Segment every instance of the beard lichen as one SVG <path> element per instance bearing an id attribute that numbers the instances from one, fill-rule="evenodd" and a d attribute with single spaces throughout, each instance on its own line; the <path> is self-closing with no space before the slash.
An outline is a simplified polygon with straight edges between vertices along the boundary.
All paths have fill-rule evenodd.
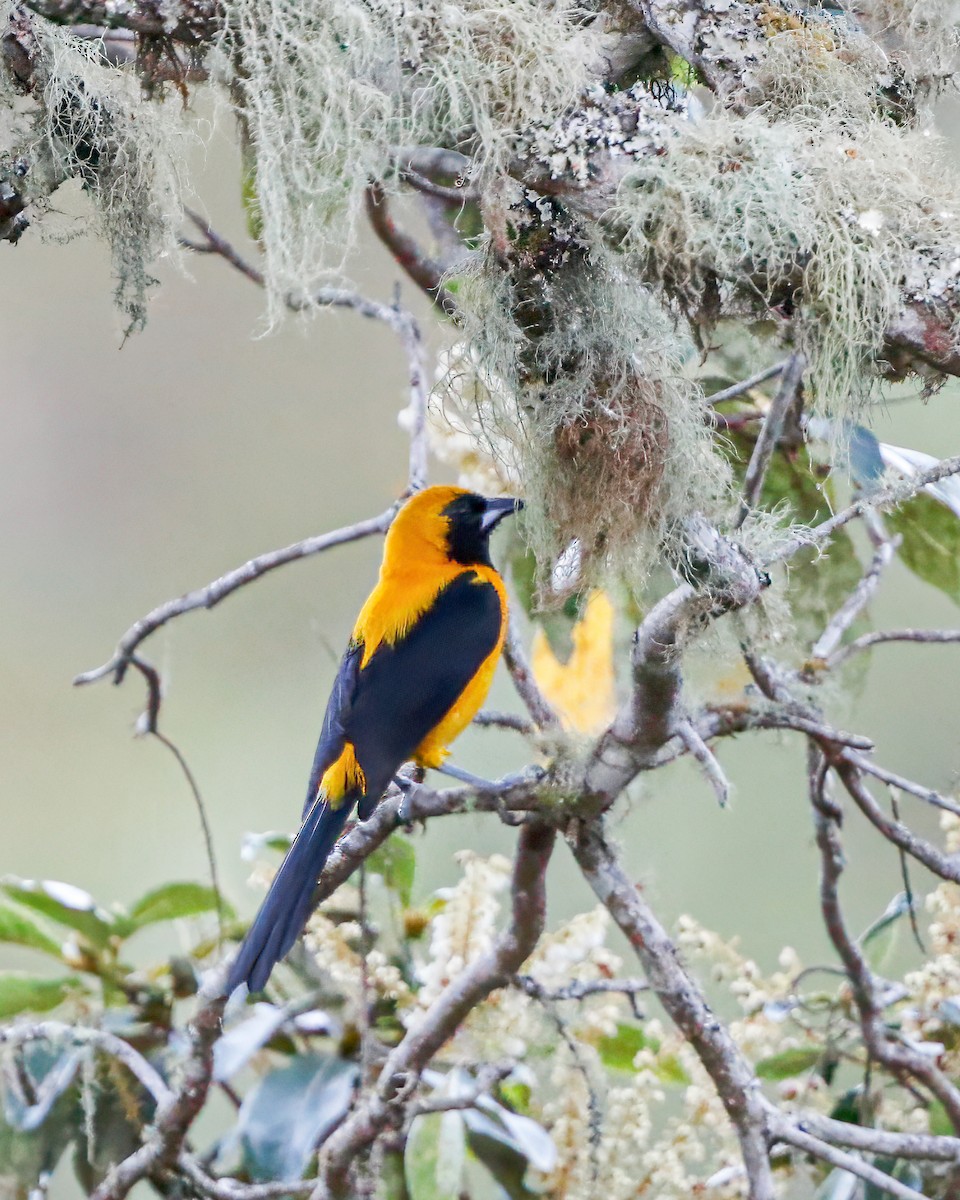
<path id="1" fill-rule="evenodd" d="M 462 414 L 467 396 L 474 406 L 472 429 L 485 440 L 491 461 L 511 464 L 504 477 L 518 478 L 526 500 L 525 531 L 539 563 L 542 598 L 563 599 L 550 572 L 572 543 L 577 543 L 577 567 L 564 584 L 578 590 L 616 574 L 637 583 L 662 548 L 662 541 L 684 516 L 695 511 L 717 513 L 726 493 L 726 470 L 712 445 L 699 388 L 683 375 L 682 358 L 686 348 L 657 299 L 622 271 L 618 256 L 551 201 L 519 189 L 507 201 L 480 267 L 461 286 L 470 354 L 459 353 L 440 391 Z"/>
<path id="2" fill-rule="evenodd" d="M 666 152 L 654 159 L 637 159 L 622 184 L 610 222 L 619 232 L 625 261 L 634 263 L 647 281 L 708 329 L 717 313 L 749 319 L 761 315 L 787 333 L 809 358 L 808 389 L 815 408 L 838 415 L 851 415 L 875 393 L 887 330 L 901 310 L 917 275 L 949 275 L 944 290 L 959 289 L 960 218 L 951 199 L 957 192 L 930 128 L 902 128 L 878 116 L 856 116 L 846 103 L 833 114 L 801 106 L 775 115 L 763 109 L 736 116 L 719 108 L 702 119 L 679 127 Z"/>
<path id="3" fill-rule="evenodd" d="M 7 115 L 0 178 L 12 182 L 35 213 L 49 211 L 51 194 L 63 183 L 75 179 L 92 200 L 96 233 L 109 245 L 116 284 L 115 300 L 128 323 L 128 332 L 144 326 L 148 290 L 154 282 L 149 270 L 158 257 L 175 247 L 180 214 L 181 181 L 179 171 L 185 127 L 176 102 L 145 104 L 139 82 L 131 72 L 105 64 L 96 42 L 81 40 L 67 30 L 35 17 L 32 26 L 32 75 L 23 94 L 8 92 L 4 98 Z"/>
<path id="4" fill-rule="evenodd" d="M 394 164 L 408 146 L 433 145 L 459 149 L 474 157 L 474 183 L 483 183 L 508 160 L 517 128 L 573 105 L 586 83 L 600 37 L 577 4 L 534 0 L 462 0 L 457 5 L 431 0 L 234 0 L 227 6 L 222 58 L 250 150 L 266 265 L 269 317 L 277 318 L 285 293 L 307 287 L 325 273 L 339 270 L 351 245 L 369 179 L 390 182 Z"/>

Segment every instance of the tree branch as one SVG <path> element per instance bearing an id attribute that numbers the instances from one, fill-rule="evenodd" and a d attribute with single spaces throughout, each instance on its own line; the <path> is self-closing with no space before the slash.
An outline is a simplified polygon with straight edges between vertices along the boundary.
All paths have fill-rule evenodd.
<path id="1" fill-rule="evenodd" d="M 960 1092 L 927 1056 L 894 1039 L 886 1026 L 875 980 L 860 947 L 849 935 L 840 905 L 838 885 L 845 864 L 839 828 L 843 813 L 827 792 L 828 763 L 818 751 L 811 750 L 809 770 L 809 791 L 813 808 L 816 839 L 821 858 L 820 901 L 826 929 L 843 965 L 850 984 L 868 1054 L 898 1078 L 908 1074 L 924 1084 L 941 1102 L 956 1131 L 960 1132 Z"/>
<path id="2" fill-rule="evenodd" d="M 858 1156 L 837 1148 L 825 1141 L 808 1133 L 788 1120 L 781 1118 L 773 1124 L 772 1131 L 779 1139 L 832 1166 L 848 1172 L 873 1185 L 885 1195 L 896 1197 L 900 1200 L 930 1200 L 926 1195 L 874 1166 Z"/>
<path id="3" fill-rule="evenodd" d="M 388 198 L 381 184 L 373 183 L 368 188 L 366 194 L 366 210 L 371 226 L 378 237 L 390 251 L 397 263 L 444 315 L 456 319 L 459 312 L 459 307 L 453 295 L 442 283 L 445 273 L 443 266 L 424 253 L 413 238 L 399 227 L 391 216 Z"/>
<path id="4" fill-rule="evenodd" d="M 122 1200 L 137 1183 L 151 1175 L 163 1172 L 175 1166 L 179 1158 L 190 1128 L 205 1103 L 213 1072 L 213 1045 L 219 1036 L 225 999 L 201 995 L 201 1003 L 188 1029 L 188 1048 L 183 1064 L 183 1076 L 177 1088 L 158 1105 L 152 1126 L 144 1144 L 113 1168 L 93 1194 L 91 1200 Z"/>
<path id="5" fill-rule="evenodd" d="M 476 1005 L 494 990 L 508 984 L 535 947 L 543 929 L 546 903 L 545 876 L 555 839 L 555 830 L 537 821 L 522 828 L 515 860 L 511 889 L 512 909 L 509 925 L 497 938 L 492 949 L 465 968 L 447 987 L 416 1026 L 410 1028 L 398 1046 L 388 1056 L 375 1087 L 325 1143 L 321 1155 L 318 1184 L 313 1196 L 317 1200 L 350 1196 L 350 1170 L 357 1158 L 370 1146 L 382 1130 L 402 1116 L 403 1102 L 413 1091 L 424 1068 Z"/>
<path id="6" fill-rule="evenodd" d="M 687 1038 L 714 1084 L 738 1136 L 749 1183 L 749 1200 L 772 1200 L 775 1194 L 767 1149 L 767 1117 L 759 1082 L 723 1024 L 712 1012 L 699 988 L 681 965 L 676 947 L 634 884 L 630 881 L 605 837 L 600 822 L 582 823 L 572 850 L 587 881 L 629 941 L 643 966 L 647 980 L 680 1032 Z"/>
<path id="7" fill-rule="evenodd" d="M 280 566 L 377 533 L 386 533 L 397 506 L 392 506 L 378 516 L 322 535 L 307 538 L 281 549 L 268 552 L 253 559 L 204 586 L 161 605 L 137 621 L 121 638 L 111 659 L 99 667 L 83 673 L 74 680 L 75 685 L 87 684 L 113 674 L 115 683 L 121 683 L 137 649 L 144 640 L 169 621 L 190 611 L 213 608 L 230 594 Z"/>
<path id="8" fill-rule="evenodd" d="M 796 352 L 790 357 L 782 374 L 780 385 L 765 418 L 746 470 L 741 507 L 734 528 L 740 528 L 748 515 L 751 508 L 756 506 L 772 456 L 779 442 L 788 416 L 794 408 L 799 399 L 806 359 L 802 353 Z"/>

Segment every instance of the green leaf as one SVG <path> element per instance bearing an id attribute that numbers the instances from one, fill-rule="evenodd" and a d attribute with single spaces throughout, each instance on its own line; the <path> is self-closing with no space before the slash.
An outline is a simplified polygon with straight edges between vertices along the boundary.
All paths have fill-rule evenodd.
<path id="1" fill-rule="evenodd" d="M 755 1065 L 755 1072 L 761 1078 L 777 1081 L 798 1075 L 816 1066 L 822 1056 L 822 1050 L 814 1047 L 801 1047 L 786 1050 L 761 1060 Z"/>
<path id="2" fill-rule="evenodd" d="M 943 1136 L 956 1136 L 956 1132 L 944 1106 L 941 1101 L 934 1099 L 929 1103 L 928 1114 L 928 1127 L 931 1134 Z"/>
<path id="3" fill-rule="evenodd" d="M 0 1080 L 0 1191 L 5 1200 L 28 1200 L 41 1174 L 53 1171 L 67 1146 L 76 1133 L 78 1120 L 75 1088 L 71 1086 L 73 1069 L 69 1062 L 64 1070 L 64 1056 L 48 1044 L 37 1042 L 24 1047 L 21 1053 L 21 1064 L 33 1096 L 18 1094 L 11 1082 L 12 1076 Z"/>
<path id="4" fill-rule="evenodd" d="M 244 138 L 241 147 L 241 202 L 245 216 L 248 235 L 254 241 L 260 242 L 263 230 L 262 212 L 257 187 L 257 165 L 255 151 Z"/>
<path id="5" fill-rule="evenodd" d="M 465 1160 L 466 1144 L 465 1126 L 461 1112 L 453 1111 L 418 1115 L 412 1122 L 404 1154 L 404 1173 L 410 1200 L 459 1200 Z"/>
<path id="6" fill-rule="evenodd" d="M 19 904 L 40 912 L 55 922 L 78 932 L 94 946 L 100 949 L 106 948 L 115 932 L 114 923 L 110 915 L 97 907 L 92 897 L 81 889 L 69 884 L 51 880 L 41 881 L 22 880 L 9 877 L 2 884 L 3 890 Z"/>
<path id="7" fill-rule="evenodd" d="M 499 1095 L 514 1112 L 518 1112 L 525 1115 L 529 1110 L 532 1092 L 530 1084 L 519 1080 L 506 1079 L 499 1084 L 498 1091 Z"/>
<path id="8" fill-rule="evenodd" d="M 658 1055 L 654 1067 L 654 1073 L 662 1082 L 679 1086 L 689 1086 L 692 1081 L 688 1073 L 675 1055 Z"/>
<path id="9" fill-rule="evenodd" d="M 143 1130 L 152 1120 L 156 1106 L 145 1089 L 122 1068 L 105 1056 L 98 1056 L 94 1076 L 80 1079 L 81 1102 L 78 1106 L 80 1118 L 73 1158 L 74 1173 L 88 1196 L 100 1185 L 117 1164 L 134 1152 L 142 1143 Z"/>
<path id="10" fill-rule="evenodd" d="M 601 1038 L 597 1048 L 604 1065 L 614 1070 L 634 1071 L 633 1060 L 640 1050 L 651 1046 L 642 1029 L 637 1025 L 618 1023 L 616 1035 Z"/>
<path id="11" fill-rule="evenodd" d="M 367 867 L 375 873 L 381 875 L 387 887 L 396 894 L 405 909 L 410 906 L 416 866 L 416 854 L 411 840 L 398 831 L 393 833 L 385 843 L 366 859 Z"/>
<path id="12" fill-rule="evenodd" d="M 500 1104 L 487 1094 L 478 1097 L 477 1106 L 482 1112 L 466 1110 L 465 1116 L 469 1130 L 498 1138 L 523 1155 L 534 1168 L 543 1173 L 549 1173 L 556 1164 L 557 1153 L 555 1144 L 550 1135 L 540 1124 L 531 1118 L 514 1112 Z M 499 1133 L 489 1125 L 490 1119 L 499 1127 Z M 474 1119 L 483 1117 L 483 1124 Z"/>
<path id="13" fill-rule="evenodd" d="M 872 969 L 878 972 L 890 957 L 895 946 L 899 922 L 903 916 L 910 912 L 910 901 L 906 892 L 901 892 L 894 897 L 882 915 L 872 923 L 858 941 Z"/>
<path id="14" fill-rule="evenodd" d="M 0 973 L 0 1019 L 5 1019 L 23 1012 L 45 1012 L 56 1007 L 69 995 L 81 986 L 80 980 L 74 976 L 53 979 L 34 976 L 22 972 L 4 971 Z"/>
<path id="15" fill-rule="evenodd" d="M 464 1110 L 464 1120 L 467 1128 L 469 1150 L 476 1159 L 496 1181 L 511 1200 L 528 1200 L 537 1194 L 526 1186 L 525 1179 L 530 1162 L 516 1142 L 504 1128 L 485 1114 L 474 1110 Z"/>
<path id="16" fill-rule="evenodd" d="M 857 1125 L 864 1124 L 864 1089 L 861 1083 L 848 1089 L 839 1097 L 829 1115 L 835 1120 Z"/>
<path id="17" fill-rule="evenodd" d="M 901 534 L 903 539 L 899 553 L 905 565 L 922 580 L 938 588 L 960 606 L 960 521 L 952 511 L 930 495 L 922 493 L 885 515 L 891 530 Z"/>
<path id="18" fill-rule="evenodd" d="M 295 1057 L 289 1064 L 266 1075 L 246 1097 L 240 1110 L 233 1140 L 239 1140 L 245 1168 L 253 1181 L 300 1180 L 318 1143 L 338 1124 L 349 1108 L 358 1076 L 356 1065 L 340 1058 L 309 1053 Z"/>
<path id="19" fill-rule="evenodd" d="M 218 894 L 212 887 L 191 882 L 173 882 L 152 890 L 141 897 L 130 909 L 129 917 L 134 931 L 150 924 L 217 911 L 218 907 Z M 231 907 L 221 899 L 221 903 L 225 917 L 233 917 L 234 913 Z"/>
<path id="20" fill-rule="evenodd" d="M 25 914 L 8 905 L 0 904 L 0 942 L 22 945 L 45 952 L 57 958 L 61 958 L 61 945 L 39 924 Z"/>

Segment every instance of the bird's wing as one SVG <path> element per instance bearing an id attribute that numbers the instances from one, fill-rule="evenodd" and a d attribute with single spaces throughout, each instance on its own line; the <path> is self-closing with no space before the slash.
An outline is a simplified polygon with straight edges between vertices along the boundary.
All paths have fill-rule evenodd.
<path id="1" fill-rule="evenodd" d="M 492 584 L 480 581 L 474 572 L 464 571 L 440 591 L 432 604 L 395 643 L 382 643 L 358 674 L 351 702 L 341 715 L 345 738 L 352 743 L 367 783 L 360 816 L 366 816 L 403 762 L 408 760 L 458 700 L 484 662 L 498 648 L 504 616 L 499 594 Z"/>
<path id="2" fill-rule="evenodd" d="M 316 798 L 321 779 L 326 770 L 340 757 L 347 739 L 344 727 L 345 714 L 349 711 L 355 697 L 363 648 L 362 643 L 350 643 L 343 657 L 328 701 L 321 731 L 310 774 L 302 816 L 304 820 Z"/>

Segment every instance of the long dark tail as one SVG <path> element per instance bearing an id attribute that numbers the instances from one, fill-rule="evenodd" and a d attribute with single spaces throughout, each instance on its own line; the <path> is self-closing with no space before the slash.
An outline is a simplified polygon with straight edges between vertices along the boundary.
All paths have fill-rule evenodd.
<path id="1" fill-rule="evenodd" d="M 226 987 L 228 996 L 242 983 L 246 982 L 251 993 L 264 989 L 275 964 L 287 954 L 303 929 L 312 909 L 312 899 L 318 878 L 331 851 L 342 831 L 357 797 L 348 793 L 335 809 L 318 800 L 308 812 L 261 906 L 231 967 Z"/>

